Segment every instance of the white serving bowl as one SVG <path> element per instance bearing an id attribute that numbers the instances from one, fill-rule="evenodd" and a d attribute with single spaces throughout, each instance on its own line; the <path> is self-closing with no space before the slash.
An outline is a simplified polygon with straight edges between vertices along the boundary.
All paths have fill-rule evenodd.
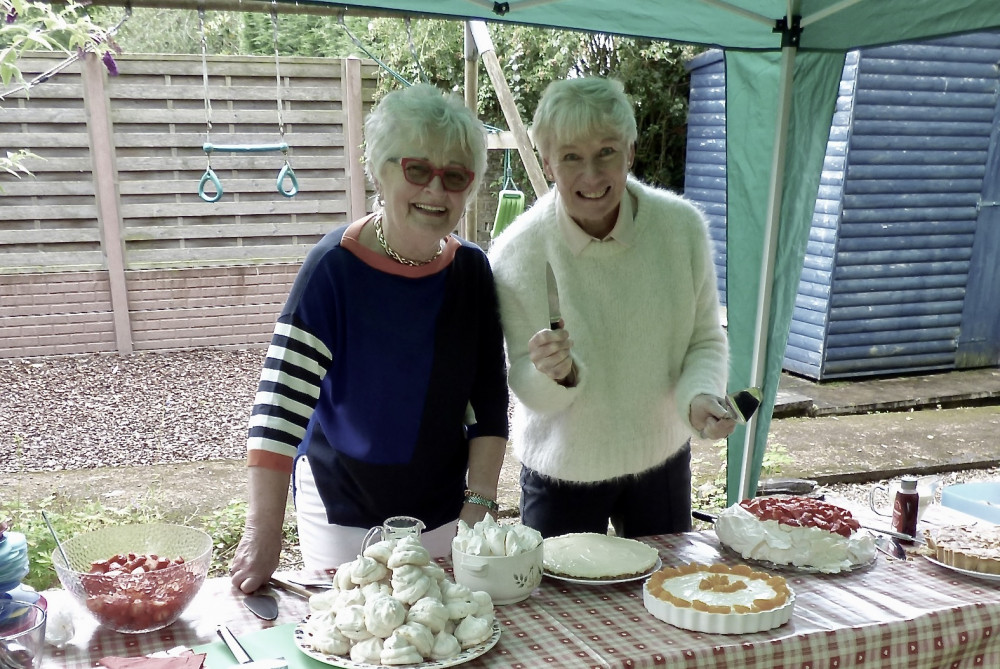
<path id="1" fill-rule="evenodd" d="M 533 550 L 510 556 L 483 556 L 467 554 L 453 548 L 452 555 L 455 582 L 471 589 L 485 591 L 489 593 L 495 606 L 520 602 L 530 596 L 532 592 L 541 583 L 543 564 L 543 547 L 540 545 Z"/>

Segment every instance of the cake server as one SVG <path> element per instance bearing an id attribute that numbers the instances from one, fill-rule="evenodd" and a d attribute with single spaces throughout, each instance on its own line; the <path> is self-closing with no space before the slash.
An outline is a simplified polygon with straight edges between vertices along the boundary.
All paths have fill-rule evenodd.
<path id="1" fill-rule="evenodd" d="M 738 424 L 745 424 L 750 420 L 761 404 L 761 388 L 751 387 L 727 395 L 724 399 L 727 412 L 727 417 L 734 419 Z"/>
<path id="2" fill-rule="evenodd" d="M 897 539 L 887 536 L 881 536 L 876 539 L 875 544 L 876 549 L 888 556 L 900 560 L 907 560 L 907 553 Z"/>
<path id="3" fill-rule="evenodd" d="M 278 607 L 277 600 L 274 596 L 267 594 L 256 592 L 245 596 L 243 602 L 245 607 L 261 620 L 272 621 L 278 617 Z"/>

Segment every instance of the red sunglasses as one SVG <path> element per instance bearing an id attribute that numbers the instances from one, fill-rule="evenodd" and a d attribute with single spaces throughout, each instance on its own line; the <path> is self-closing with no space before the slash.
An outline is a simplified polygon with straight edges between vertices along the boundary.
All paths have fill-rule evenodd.
<path id="1" fill-rule="evenodd" d="M 449 166 L 442 168 L 437 168 L 427 160 L 415 158 L 401 158 L 399 160 L 405 180 L 413 185 L 426 186 L 438 175 L 441 179 L 443 189 L 450 192 L 464 192 L 474 180 L 475 173 L 461 166 Z"/>

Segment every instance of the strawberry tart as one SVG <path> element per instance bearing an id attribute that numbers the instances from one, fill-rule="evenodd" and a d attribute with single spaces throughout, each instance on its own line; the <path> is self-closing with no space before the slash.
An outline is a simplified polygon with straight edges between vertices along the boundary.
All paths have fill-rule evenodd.
<path id="1" fill-rule="evenodd" d="M 745 558 L 776 565 L 826 573 L 849 571 L 873 563 L 876 552 L 874 536 L 862 530 L 858 522 L 847 509 L 812 498 L 789 496 L 767 496 L 743 501 L 723 510 L 715 524 L 716 534 L 723 545 Z"/>

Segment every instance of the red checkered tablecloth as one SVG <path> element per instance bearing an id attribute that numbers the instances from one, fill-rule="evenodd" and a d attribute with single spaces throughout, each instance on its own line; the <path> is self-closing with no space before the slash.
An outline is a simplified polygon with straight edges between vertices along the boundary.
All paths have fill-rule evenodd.
<path id="1" fill-rule="evenodd" d="M 600 586 L 580 585 L 547 578 L 525 602 L 495 608 L 503 630 L 496 648 L 463 666 L 473 668 L 602 667 L 656 667 L 771 669 L 831 669 L 865 667 L 918 669 L 1000 667 L 1000 582 L 970 577 L 942 568 L 920 557 L 903 562 L 890 561 L 880 554 L 873 568 L 840 575 L 784 573 L 797 597 L 791 622 L 776 629 L 748 635 L 719 635 L 691 632 L 670 626 L 647 613 L 642 603 L 642 581 Z M 46 666 L 90 667 L 105 655 L 141 655 L 182 645 L 194 646 L 214 641 L 217 624 L 228 624 L 238 635 L 303 618 L 307 603 L 291 594 L 281 593 L 281 617 L 271 624 L 258 620 L 241 606 L 241 596 L 231 588 L 227 579 L 210 579 L 181 620 L 163 631 L 142 635 L 122 635 L 79 623 L 85 614 L 79 611 L 77 635 L 65 650 L 49 649 Z M 664 565 L 739 561 L 722 552 L 713 531 L 645 538 L 660 551 Z M 46 593 L 52 607 L 67 603 L 54 592 Z"/>

